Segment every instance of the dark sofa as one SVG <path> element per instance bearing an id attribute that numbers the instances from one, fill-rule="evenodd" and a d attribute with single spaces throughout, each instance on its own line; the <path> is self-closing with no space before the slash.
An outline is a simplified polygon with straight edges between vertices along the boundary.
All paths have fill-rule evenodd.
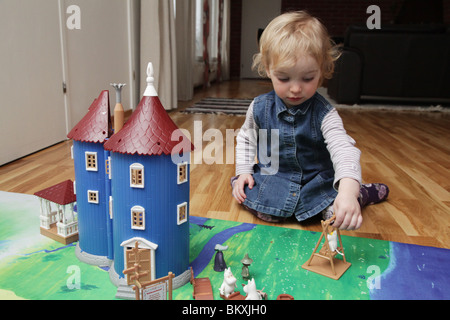
<path id="1" fill-rule="evenodd" d="M 426 25 L 402 26 L 395 25 L 391 26 L 384 26 L 378 30 L 370 30 L 365 26 L 350 26 L 345 35 L 341 56 L 336 63 L 335 73 L 328 83 L 328 93 L 337 103 L 354 104 L 364 100 L 412 101 L 417 102 L 442 103 L 446 104 L 450 102 L 450 30 L 444 26 Z"/>

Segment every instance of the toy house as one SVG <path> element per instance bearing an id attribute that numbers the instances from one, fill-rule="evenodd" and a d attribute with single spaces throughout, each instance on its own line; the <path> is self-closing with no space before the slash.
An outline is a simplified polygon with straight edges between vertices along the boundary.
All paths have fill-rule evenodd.
<path id="1" fill-rule="evenodd" d="M 136 259 L 136 254 L 133 250 L 136 244 L 139 250 L 139 259 L 144 271 L 148 271 L 148 281 L 167 276 L 168 272 L 174 273 L 174 289 L 188 282 L 190 277 L 189 264 L 189 159 L 193 146 L 187 138 L 178 132 L 178 128 L 164 109 L 153 86 L 153 67 L 149 64 L 146 90 L 140 102 L 128 120 L 119 131 L 110 135 L 109 99 L 107 91 L 103 91 L 90 108 L 87 114 L 67 137 L 74 139 L 74 156 L 80 239 L 77 255 L 82 261 L 95 264 L 102 264 L 106 260 L 110 262 L 110 278 L 120 290 L 127 285 L 123 271 L 133 265 Z M 176 131 L 174 136 L 182 138 L 173 139 L 172 134 Z"/>
<path id="2" fill-rule="evenodd" d="M 109 92 L 105 89 L 91 105 L 87 113 L 75 127 L 69 132 L 68 137 L 73 140 L 72 156 L 74 160 L 75 178 L 75 190 L 77 197 L 77 208 L 79 228 L 79 241 L 77 245 L 78 252 L 83 252 L 84 258 L 91 257 L 97 260 L 97 264 L 108 265 L 108 260 L 114 257 L 108 253 L 108 230 L 107 226 L 109 222 L 106 214 L 109 208 L 108 197 L 106 193 L 105 173 L 106 168 L 104 144 L 111 134 L 111 126 L 109 96 Z"/>
<path id="3" fill-rule="evenodd" d="M 34 194 L 40 199 L 40 233 L 63 244 L 68 244 L 78 240 L 78 228 L 77 215 L 74 209 L 74 204 L 76 201 L 76 197 L 74 193 L 73 182 L 68 180 L 37 192 Z"/>

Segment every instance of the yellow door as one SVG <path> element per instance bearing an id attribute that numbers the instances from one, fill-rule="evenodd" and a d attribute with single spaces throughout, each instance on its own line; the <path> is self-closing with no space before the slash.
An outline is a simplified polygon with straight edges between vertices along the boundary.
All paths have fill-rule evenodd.
<path id="1" fill-rule="evenodd" d="M 136 260 L 136 248 L 128 247 L 126 251 L 126 258 L 127 266 L 126 264 L 127 269 L 132 268 L 136 262 L 140 265 L 139 272 L 147 272 L 147 275 L 139 277 L 139 281 L 142 283 L 144 282 L 151 281 L 151 260 L 150 249 L 138 249 L 137 252 L 138 256 Z M 128 285 L 134 284 L 134 281 L 130 280 L 130 276 L 134 275 L 134 273 L 130 274 L 127 274 L 127 281 Z"/>

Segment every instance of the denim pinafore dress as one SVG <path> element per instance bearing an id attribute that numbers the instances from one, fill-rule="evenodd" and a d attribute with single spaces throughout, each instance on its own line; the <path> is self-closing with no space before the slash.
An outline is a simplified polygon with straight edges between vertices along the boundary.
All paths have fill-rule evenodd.
<path id="1" fill-rule="evenodd" d="M 321 125 L 325 115 L 334 108 L 318 93 L 300 105 L 288 109 L 280 98 L 273 91 L 255 98 L 253 108 L 254 119 L 260 130 L 257 136 L 258 142 L 258 162 L 254 166 L 254 172 L 253 177 L 256 185 L 250 190 L 247 185 L 245 191 L 247 197 L 243 204 L 250 208 L 260 212 L 280 217 L 288 217 L 294 215 L 300 221 L 304 220 L 319 213 L 333 203 L 338 192 L 333 188 L 334 170 L 321 130 Z M 260 146 L 266 144 L 266 148 Z"/>

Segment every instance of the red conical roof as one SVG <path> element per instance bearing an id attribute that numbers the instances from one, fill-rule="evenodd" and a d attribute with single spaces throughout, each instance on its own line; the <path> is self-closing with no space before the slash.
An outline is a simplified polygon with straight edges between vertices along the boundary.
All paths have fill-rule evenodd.
<path id="1" fill-rule="evenodd" d="M 34 193 L 34 195 L 61 205 L 64 205 L 72 203 L 76 201 L 76 196 L 74 193 L 73 183 L 70 179 L 65 181 L 58 184 Z"/>
<path id="2" fill-rule="evenodd" d="M 111 135 L 111 119 L 110 115 L 109 92 L 108 90 L 103 90 L 100 94 L 98 98 L 94 100 L 94 101 L 89 108 L 87 113 L 73 129 L 69 133 L 67 137 L 76 141 L 102 143 Z"/>
<path id="3" fill-rule="evenodd" d="M 114 134 L 104 145 L 104 149 L 114 152 L 125 154 L 154 155 L 160 155 L 163 153 L 167 155 L 177 152 L 181 149 L 185 152 L 190 152 L 193 148 L 191 143 L 185 136 L 179 141 L 172 141 L 171 138 L 173 132 L 179 128 L 176 125 L 163 107 L 157 96 L 144 96 L 134 112 L 119 132 Z M 178 144 L 178 148 L 173 149 Z"/>

